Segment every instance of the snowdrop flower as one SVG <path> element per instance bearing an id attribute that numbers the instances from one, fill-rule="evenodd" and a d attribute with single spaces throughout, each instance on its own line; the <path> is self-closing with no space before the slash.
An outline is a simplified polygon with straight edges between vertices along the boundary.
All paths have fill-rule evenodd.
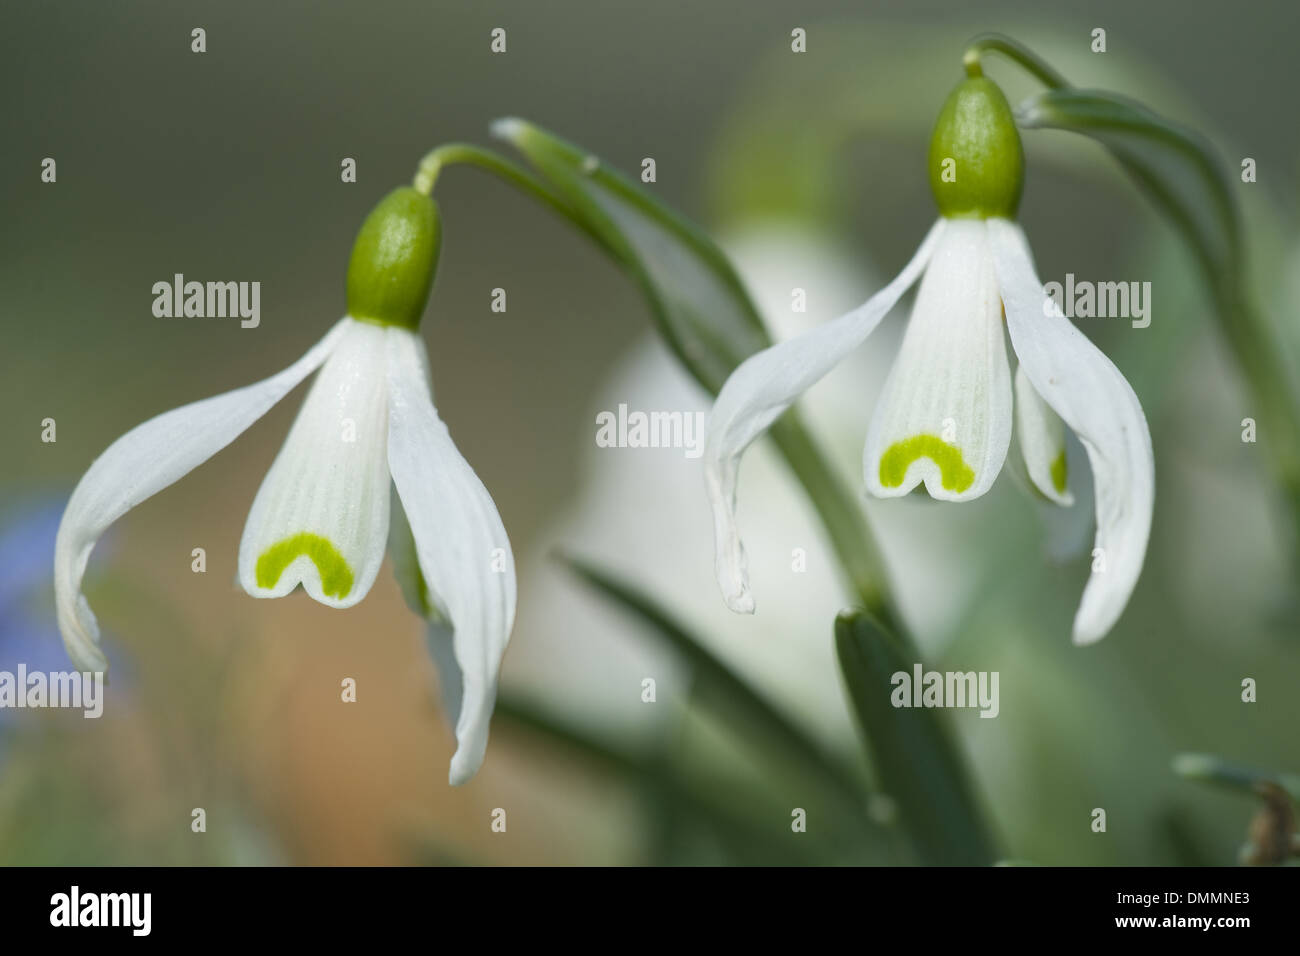
<path id="1" fill-rule="evenodd" d="M 1003 467 L 1014 425 L 1027 472 L 1037 491 L 1060 506 L 1073 503 L 1064 455 L 1067 425 L 1085 446 L 1093 474 L 1097 528 L 1093 568 L 1074 621 L 1073 640 L 1082 645 L 1102 639 L 1119 617 L 1135 585 L 1144 560 L 1154 500 L 1154 461 L 1147 423 L 1137 397 L 1115 365 L 1063 316 L 1038 279 L 1025 235 L 1014 219 L 1023 186 L 1023 153 L 1010 108 L 997 86 L 980 76 L 962 81 L 943 106 L 930 146 L 931 184 L 941 215 L 901 274 L 859 308 L 805 335 L 754 354 L 731 374 L 714 405 L 704 457 L 707 487 L 714 514 L 717 577 L 728 607 L 747 614 L 755 609 L 735 515 L 738 464 L 745 449 L 803 393 L 865 339 L 913 284 L 921 283 L 903 341 L 868 428 L 863 463 L 866 488 L 877 497 L 902 497 L 920 484 L 936 499 L 960 502 L 983 496 Z M 1013 378 L 1005 342 L 1007 333 L 1019 364 Z"/>
<path id="2" fill-rule="evenodd" d="M 390 529 L 390 477 L 399 501 L 393 517 L 393 557 L 409 600 L 431 618 L 430 645 L 440 670 L 459 745 L 449 768 L 453 785 L 467 781 L 483 762 L 500 663 L 515 617 L 516 578 L 509 542 L 492 498 L 454 444 L 432 401 L 427 356 L 418 329 L 436 270 L 440 239 L 438 210 L 427 192 L 403 186 L 386 196 L 366 218 L 353 249 L 347 276 L 347 315 L 299 360 L 269 379 L 164 413 L 129 431 L 97 459 L 76 487 L 64 513 L 55 547 L 55 583 L 59 625 L 68 653 L 80 670 L 105 671 L 96 619 L 80 589 L 88 558 L 105 528 L 133 507 L 173 483 L 232 442 L 311 373 L 321 370 L 252 505 L 239 548 L 238 577 L 247 594 L 262 598 L 283 597 L 300 585 L 314 600 L 336 609 L 354 606 L 368 594 L 382 562 Z"/>

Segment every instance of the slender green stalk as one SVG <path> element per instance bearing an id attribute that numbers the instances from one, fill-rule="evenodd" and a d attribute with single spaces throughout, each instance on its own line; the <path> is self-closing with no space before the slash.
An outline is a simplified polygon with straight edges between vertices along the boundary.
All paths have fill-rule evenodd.
<path id="1" fill-rule="evenodd" d="M 443 169 L 452 165 L 469 165 L 498 176 L 541 202 L 553 211 L 558 213 L 605 248 L 605 241 L 561 196 L 542 181 L 521 167 L 488 150 L 465 143 L 450 143 L 435 148 L 420 161 L 413 182 L 414 188 L 426 195 L 430 195 Z"/>
<path id="2" fill-rule="evenodd" d="M 1050 89 L 1057 89 L 1070 86 L 1062 75 L 1022 44 L 1005 35 L 996 33 L 985 33 L 973 39 L 963 55 L 963 65 L 968 76 L 974 78 L 983 76 L 981 60 L 984 53 L 998 53 L 1019 65 Z"/>

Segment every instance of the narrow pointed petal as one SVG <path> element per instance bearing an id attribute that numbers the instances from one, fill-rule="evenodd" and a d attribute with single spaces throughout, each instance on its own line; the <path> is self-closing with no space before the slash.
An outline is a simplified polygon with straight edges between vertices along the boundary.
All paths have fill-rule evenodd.
<path id="1" fill-rule="evenodd" d="M 55 554 L 55 584 L 58 622 L 69 656 L 81 671 L 104 671 L 107 663 L 100 649 L 98 624 L 80 588 L 90 554 L 102 533 L 124 513 L 175 482 L 229 444 L 326 360 L 344 331 L 341 321 L 316 345 L 284 371 L 255 384 L 171 410 L 141 424 L 114 442 L 92 465 L 73 491 L 58 531 Z"/>
<path id="2" fill-rule="evenodd" d="M 239 547 L 239 580 L 246 593 L 258 598 L 284 597 L 300 584 L 314 601 L 342 609 L 357 604 L 368 592 L 382 563 L 388 531 L 390 494 L 387 461 L 387 363 L 384 327 L 348 319 L 346 331 L 316 379 L 281 449 L 255 497 Z"/>
<path id="3" fill-rule="evenodd" d="M 950 221 L 922 279 L 903 342 L 872 416 L 864 452 L 864 478 L 868 491 L 881 498 L 905 495 L 923 481 L 928 493 L 937 500 L 966 501 L 984 494 L 992 485 L 1004 463 L 1012 429 L 1011 378 L 1003 332 L 1002 308 L 984 221 L 965 219 Z"/>
<path id="4" fill-rule="evenodd" d="M 1146 419 L 1135 393 L 1115 365 L 1066 319 L 1039 282 L 1023 232 L 1015 223 L 995 219 L 988 222 L 1013 347 L 1032 386 L 1077 435 L 1087 452 L 1093 475 L 1097 525 L 1093 569 L 1074 621 L 1073 638 L 1078 645 L 1096 642 L 1110 630 L 1122 612 L 1140 575 L 1148 542 L 1154 502 L 1154 457 Z"/>
<path id="5" fill-rule="evenodd" d="M 715 520 L 716 576 L 727 605 L 738 613 L 752 613 L 755 604 L 749 590 L 744 549 L 736 522 L 736 488 L 740 459 L 747 447 L 761 434 L 806 390 L 827 374 L 848 352 L 862 343 L 921 274 L 945 230 L 945 220 L 934 225 L 911 260 L 894 280 L 860 307 L 804 335 L 756 353 L 736 368 L 721 389 L 711 414 L 704 458 L 706 485 Z"/>
<path id="6" fill-rule="evenodd" d="M 453 786 L 467 782 L 483 762 L 497 689 L 499 667 L 515 617 L 516 575 L 510 544 L 492 497 L 456 447 L 432 403 L 423 344 L 418 337 L 402 329 L 390 328 L 388 334 L 390 408 L 388 457 L 392 476 L 415 541 L 416 554 L 431 605 L 453 633 L 447 643 L 445 627 L 431 633 L 436 659 L 444 659 L 448 645 L 460 672 L 460 695 L 444 693 L 444 699 L 459 703 L 455 731 L 458 744 L 448 775 Z M 444 688 L 453 676 L 443 672 Z"/>
<path id="7" fill-rule="evenodd" d="M 1051 501 L 1063 506 L 1071 506 L 1075 500 L 1069 489 L 1064 423 L 1036 391 L 1022 367 L 1018 367 L 1015 376 L 1015 408 L 1016 432 L 1029 479 L 1038 490 Z"/>

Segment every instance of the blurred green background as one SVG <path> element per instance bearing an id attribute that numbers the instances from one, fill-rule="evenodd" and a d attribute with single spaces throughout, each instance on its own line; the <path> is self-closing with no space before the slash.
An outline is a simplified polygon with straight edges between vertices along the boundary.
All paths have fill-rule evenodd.
<path id="1" fill-rule="evenodd" d="M 789 334 L 789 288 L 808 287 L 811 319 L 851 307 L 905 262 L 935 215 L 922 168 L 930 127 L 972 34 L 996 28 L 1028 43 L 1077 84 L 1121 91 L 1207 134 L 1233 170 L 1244 155 L 1258 160 L 1259 183 L 1240 187 L 1261 296 L 1291 357 L 1300 346 L 1295 33 L 1296 3 L 1095 2 L 1090 4 L 919 2 L 566 3 L 10 3 L 1 42 L 0 381 L 4 381 L 0 534 L 61 503 L 99 451 L 155 413 L 268 376 L 302 353 L 342 313 L 345 260 L 364 213 L 435 145 L 459 139 L 487 145 L 490 120 L 516 114 L 550 128 L 631 174 L 655 157 L 655 194 L 711 230 L 735 256 L 775 328 Z M 819 806 L 814 785 L 700 712 L 689 666 L 554 565 L 556 546 L 594 557 L 657 596 L 800 727 L 869 781 L 833 664 L 831 620 L 848 599 L 825 561 L 797 581 L 758 571 L 787 564 L 791 547 L 825 550 L 797 488 L 760 452 L 741 474 L 741 518 L 755 555 L 760 614 L 741 620 L 725 612 L 712 577 L 711 531 L 697 464 L 673 450 L 595 449 L 593 413 L 600 409 L 709 407 L 652 337 L 638 290 L 583 237 L 519 192 L 473 169 L 450 168 L 437 185 L 445 232 L 440 271 L 424 326 L 441 414 L 498 503 L 520 566 L 520 615 L 504 665 L 503 693 L 607 741 L 630 765 L 532 728 L 513 703 L 497 716 L 485 768 L 464 789 L 445 784 L 452 745 L 418 629 L 387 572 L 358 608 L 333 612 L 298 594 L 276 603 L 249 599 L 233 583 L 238 540 L 253 497 L 302 399 L 297 392 L 221 455 L 121 520 L 91 560 L 89 586 L 116 672 L 102 721 L 54 711 L 6 715 L 0 726 L 0 863 L 498 863 L 786 862 L 806 852 L 791 848 L 790 808 Z M 1199 750 L 1276 772 L 1300 770 L 1296 579 L 1283 504 L 1239 422 L 1253 413 L 1184 248 L 1098 148 L 1060 133 L 1030 133 L 1023 221 L 1043 276 L 1152 281 L 1152 327 L 1094 323 L 1085 328 L 1128 376 L 1148 412 L 1157 453 L 1157 506 L 1147 567 L 1124 619 L 1100 646 L 1073 649 L 1067 634 L 1087 563 L 1048 554 L 1060 537 L 1008 478 L 972 505 L 869 501 L 909 623 L 936 667 L 1001 672 L 1001 716 L 951 715 L 1005 857 L 1050 864 L 1233 863 L 1256 801 L 1178 779 L 1169 768 L 1174 753 Z M 853 484 L 868 416 L 901 325 L 901 308 L 852 367 L 809 397 L 809 417 Z M 198 280 L 260 280 L 262 325 L 245 331 L 234 319 L 155 319 L 150 286 L 179 272 Z M 903 862 L 887 800 L 811 812 L 809 835 L 830 843 L 867 820 L 870 835 L 834 862 Z M 47 574 L 21 596 L 22 624 L 0 630 L 0 668 L 13 668 L 21 635 L 41 630 L 60 668 Z M 1034 89 L 1008 65 L 989 62 L 1013 103 Z M 342 677 L 358 680 L 358 704 L 338 702 Z M 508 53 L 489 53 L 489 30 L 507 29 Z M 1089 31 L 1107 29 L 1108 53 L 1089 53 Z M 1259 680 L 1258 703 L 1240 703 L 1242 678 Z M 808 30 L 808 53 L 790 53 L 791 28 Z M 42 554 L 40 530 L 8 560 Z M 342 158 L 357 159 L 358 183 L 340 183 Z M 40 183 L 42 158 L 57 159 L 57 184 Z M 1092 808 L 1108 809 L 1108 833 L 1090 831 Z M 207 809 L 207 833 L 190 832 L 191 808 Z M 207 53 L 189 52 L 193 27 L 207 29 Z M 192 548 L 207 549 L 207 574 L 191 573 Z M 489 310 L 494 287 L 508 290 L 508 312 Z M 644 677 L 657 679 L 657 704 L 641 703 Z M 41 443 L 42 419 L 57 420 L 57 443 Z M 508 810 L 507 833 L 490 831 L 496 807 Z"/>

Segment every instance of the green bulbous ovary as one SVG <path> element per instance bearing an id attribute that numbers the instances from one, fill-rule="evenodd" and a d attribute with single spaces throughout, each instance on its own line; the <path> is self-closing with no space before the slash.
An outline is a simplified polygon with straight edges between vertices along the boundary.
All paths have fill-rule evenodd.
<path id="1" fill-rule="evenodd" d="M 413 330 L 417 329 L 428 300 L 438 260 L 441 232 L 437 207 L 430 197 L 410 187 L 400 187 L 389 193 L 368 215 L 359 232 L 353 248 L 347 274 L 347 313 L 354 319 L 382 325 L 393 325 Z"/>
<path id="2" fill-rule="evenodd" d="M 1001 90 L 986 77 L 967 78 L 957 86 L 943 106 L 932 136 L 929 153 L 929 174 L 932 191 L 941 214 L 948 218 L 1015 218 L 1023 188 L 1023 150 L 1011 109 Z"/>

